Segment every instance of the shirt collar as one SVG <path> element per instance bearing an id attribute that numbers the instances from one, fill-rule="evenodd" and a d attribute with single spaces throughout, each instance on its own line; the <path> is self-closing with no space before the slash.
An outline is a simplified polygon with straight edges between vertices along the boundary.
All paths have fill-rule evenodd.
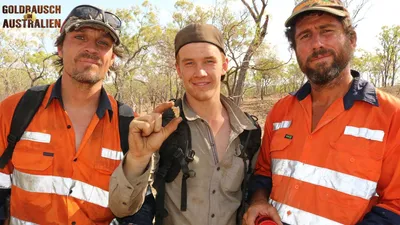
<path id="1" fill-rule="evenodd" d="M 102 87 L 100 95 L 100 99 L 98 107 L 96 111 L 96 113 L 99 119 L 102 119 L 104 116 L 106 111 L 108 110 L 110 118 L 110 122 L 111 121 L 113 114 L 113 112 L 111 104 L 107 94 L 104 88 L 105 87 Z M 61 92 L 61 76 L 56 82 L 53 88 L 49 99 L 47 103 L 45 109 L 49 106 L 53 99 L 57 99 L 60 103 L 63 109 L 64 109 Z"/>
<path id="2" fill-rule="evenodd" d="M 369 82 L 360 78 L 360 72 L 353 70 L 351 70 L 351 75 L 353 76 L 353 80 L 350 88 L 346 94 L 343 98 L 343 101 L 345 110 L 348 110 L 354 105 L 355 101 L 363 101 L 375 106 L 379 106 L 375 87 Z M 311 92 L 311 84 L 308 82 L 302 86 L 297 92 L 291 93 L 291 95 L 295 96 L 300 102 L 307 97 Z"/>

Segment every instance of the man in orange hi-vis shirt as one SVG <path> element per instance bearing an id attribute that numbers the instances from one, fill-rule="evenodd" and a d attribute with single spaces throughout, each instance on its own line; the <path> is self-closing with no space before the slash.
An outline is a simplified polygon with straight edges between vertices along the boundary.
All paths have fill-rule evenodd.
<path id="1" fill-rule="evenodd" d="M 109 181 L 112 173 L 122 160 L 123 154 L 129 147 L 128 141 L 129 121 L 123 120 L 134 116 L 131 108 L 116 101 L 112 96 L 107 94 L 103 86 L 103 81 L 116 58 L 121 55 L 120 35 L 121 21 L 116 15 L 90 5 L 81 5 L 74 8 L 65 20 L 55 44 L 58 51 L 58 62 L 62 69 L 62 76 L 45 90 L 42 86 L 32 88 L 25 92 L 12 95 L 0 103 L 0 207 L 9 208 L 5 200 L 11 191 L 9 215 L 3 215 L 0 220 L 9 220 L 10 224 L 85 224 L 99 224 L 108 225 L 115 216 L 108 207 Z M 21 114 L 36 107 L 30 107 L 32 102 L 38 103 L 33 118 L 20 136 L 14 132 L 16 123 L 26 120 L 27 116 Z M 151 225 L 153 215 L 149 215 L 148 222 L 141 216 L 139 224 Z M 126 132 L 118 131 L 125 124 Z M 14 115 L 20 115 L 19 120 L 14 120 Z M 21 111 L 21 105 L 27 106 Z M 30 95 L 34 97 L 26 101 Z M 123 113 L 129 115 L 122 118 Z"/>
<path id="2" fill-rule="evenodd" d="M 249 209 L 244 216 L 245 225 L 253 225 L 257 215 L 267 215 L 279 224 L 302 225 L 337 225 L 341 224 L 376 225 L 400 225 L 400 100 L 377 89 L 369 82 L 361 79 L 358 72 L 350 69 L 350 63 L 356 44 L 357 37 L 348 12 L 339 0 L 305 0 L 296 6 L 285 24 L 287 28 L 286 35 L 296 55 L 299 66 L 308 79 L 307 83 L 296 92 L 280 100 L 269 113 L 267 117 L 261 151 L 258 158 L 254 178 L 250 185 L 252 196 Z"/>

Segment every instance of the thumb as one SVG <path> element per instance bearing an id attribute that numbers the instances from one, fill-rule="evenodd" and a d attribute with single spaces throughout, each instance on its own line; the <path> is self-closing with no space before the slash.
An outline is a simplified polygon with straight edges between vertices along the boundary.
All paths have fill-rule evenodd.
<path id="1" fill-rule="evenodd" d="M 163 103 L 162 103 L 156 107 L 153 111 L 153 113 L 158 113 L 162 114 L 165 111 L 173 106 L 174 106 L 174 102 L 165 102 Z"/>
<path id="2" fill-rule="evenodd" d="M 166 140 L 177 128 L 180 122 L 182 122 L 182 118 L 180 117 L 176 118 L 175 118 L 168 123 L 162 130 L 164 140 Z"/>

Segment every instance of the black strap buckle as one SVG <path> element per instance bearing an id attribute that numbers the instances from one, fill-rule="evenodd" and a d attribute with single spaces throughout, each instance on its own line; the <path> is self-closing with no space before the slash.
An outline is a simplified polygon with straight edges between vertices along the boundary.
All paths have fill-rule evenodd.
<path id="1" fill-rule="evenodd" d="M 18 141 L 19 141 L 17 137 L 11 134 L 10 133 L 7 137 L 8 144 L 14 146 L 15 146 Z"/>

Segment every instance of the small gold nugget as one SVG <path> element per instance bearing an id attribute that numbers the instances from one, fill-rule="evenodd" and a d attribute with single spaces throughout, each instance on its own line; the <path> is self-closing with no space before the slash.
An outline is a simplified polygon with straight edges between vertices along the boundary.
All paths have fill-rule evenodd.
<path id="1" fill-rule="evenodd" d="M 180 111 L 179 107 L 174 107 L 176 106 L 172 107 L 172 109 L 174 113 L 175 118 L 178 118 L 180 115 Z"/>

